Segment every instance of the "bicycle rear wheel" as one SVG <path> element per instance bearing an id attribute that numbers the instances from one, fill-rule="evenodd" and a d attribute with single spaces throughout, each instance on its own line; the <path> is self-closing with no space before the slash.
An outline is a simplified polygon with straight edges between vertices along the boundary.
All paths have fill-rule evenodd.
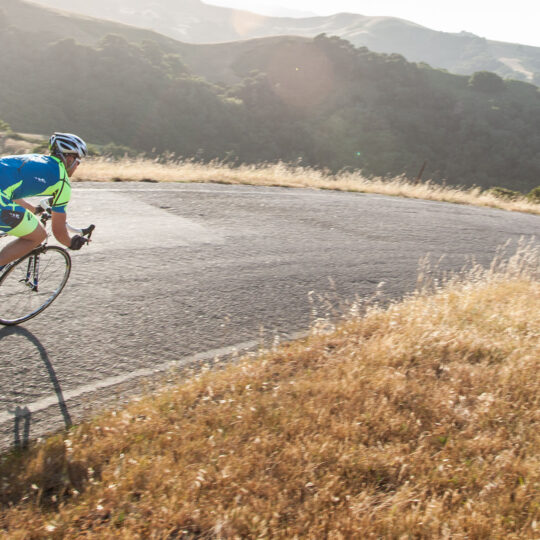
<path id="1" fill-rule="evenodd" d="M 15 325 L 26 321 L 36 316 L 49 306 L 57 297 L 63 289 L 69 277 L 71 269 L 71 259 L 69 253 L 60 247 L 52 246 L 38 248 L 19 260 L 0 277 L 0 324 L 7 325 Z"/>

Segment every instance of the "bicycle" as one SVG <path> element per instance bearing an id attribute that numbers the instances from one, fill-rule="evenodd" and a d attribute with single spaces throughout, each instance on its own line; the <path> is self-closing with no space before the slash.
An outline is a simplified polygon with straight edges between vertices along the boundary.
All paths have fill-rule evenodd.
<path id="1" fill-rule="evenodd" d="M 65 287 L 71 272 L 71 257 L 67 249 L 57 246 L 48 246 L 49 233 L 46 240 L 28 254 L 6 265 L 0 274 L 0 325 L 12 326 L 28 321 L 42 312 L 56 299 Z M 50 199 L 44 199 L 38 204 L 36 214 L 41 215 L 40 221 L 45 226 L 51 218 Z M 68 230 L 84 237 L 89 241 L 95 226 L 91 225 L 84 229 L 78 229 L 67 224 Z M 7 237 L 6 233 L 0 233 L 0 238 Z"/>

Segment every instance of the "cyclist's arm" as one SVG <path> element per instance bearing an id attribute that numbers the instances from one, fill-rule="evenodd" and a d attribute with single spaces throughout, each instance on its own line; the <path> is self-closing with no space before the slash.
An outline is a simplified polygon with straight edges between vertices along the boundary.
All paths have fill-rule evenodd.
<path id="1" fill-rule="evenodd" d="M 52 211 L 52 230 L 53 234 L 58 241 L 66 247 L 70 247 L 71 243 L 71 237 L 69 236 L 66 224 L 67 222 L 67 218 L 66 213 L 56 212 Z"/>
<path id="2" fill-rule="evenodd" d="M 35 213 L 36 209 L 36 207 L 32 205 L 23 199 L 14 200 L 14 201 L 17 205 L 21 206 L 26 209 L 33 213 Z"/>

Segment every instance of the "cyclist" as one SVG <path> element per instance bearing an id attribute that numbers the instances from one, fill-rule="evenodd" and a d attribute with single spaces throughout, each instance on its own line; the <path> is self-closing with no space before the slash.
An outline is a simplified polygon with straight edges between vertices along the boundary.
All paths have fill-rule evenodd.
<path id="1" fill-rule="evenodd" d="M 70 237 L 66 225 L 66 207 L 70 199 L 71 187 L 69 179 L 75 172 L 82 158 L 86 157 L 88 152 L 87 146 L 81 138 L 73 134 L 56 132 L 49 139 L 50 155 L 30 154 L 0 158 L 0 231 L 18 238 L 0 250 L 0 272 L 6 264 L 25 255 L 44 241 L 47 235 L 45 229 L 35 215 L 38 208 L 25 201 L 25 197 L 42 196 L 52 196 L 52 231 L 55 237 L 60 243 L 73 250 L 79 250 L 88 240 L 78 235 Z"/>

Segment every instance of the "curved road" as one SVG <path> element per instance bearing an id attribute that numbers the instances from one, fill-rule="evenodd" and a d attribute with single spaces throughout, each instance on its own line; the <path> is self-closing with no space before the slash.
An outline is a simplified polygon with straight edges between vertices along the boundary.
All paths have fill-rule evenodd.
<path id="1" fill-rule="evenodd" d="M 539 238 L 540 220 L 537 216 L 495 210 L 382 196 L 311 190 L 196 184 L 119 183 L 115 184 L 77 183 L 69 216 L 72 224 L 86 225 L 90 220 L 98 225 L 91 247 L 75 253 L 72 276 L 63 294 L 44 314 L 18 328 L 0 328 L 0 447 L 7 448 L 71 424 L 98 411 L 100 407 L 117 405 L 135 391 L 140 391 L 142 378 L 157 373 L 166 374 L 172 364 L 187 364 L 248 348 L 306 330 L 313 318 L 342 312 L 350 300 L 373 296 L 381 282 L 386 299 L 399 297 L 415 288 L 419 260 L 428 254 L 444 270 L 458 270 L 472 257 L 488 265 L 500 245 L 510 239 L 515 247 L 520 236 Z"/>

